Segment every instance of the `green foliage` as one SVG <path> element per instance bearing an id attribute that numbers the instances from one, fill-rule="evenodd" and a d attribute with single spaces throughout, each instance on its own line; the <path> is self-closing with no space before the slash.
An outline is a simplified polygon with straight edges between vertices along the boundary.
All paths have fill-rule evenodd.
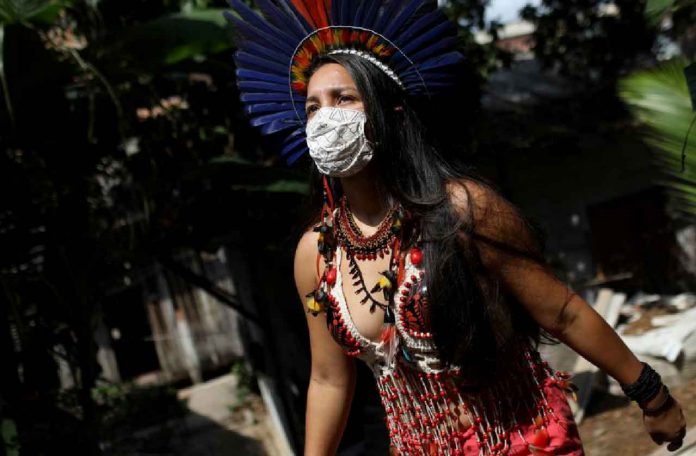
<path id="1" fill-rule="evenodd" d="M 672 14 L 677 13 L 681 10 L 687 9 L 696 6 L 696 0 L 647 0 L 646 9 L 645 8 L 646 15 L 653 24 L 657 24 L 666 14 Z"/>
<path id="2" fill-rule="evenodd" d="M 231 373 L 237 378 L 236 391 L 236 403 L 230 406 L 231 411 L 236 410 L 244 406 L 250 394 L 257 389 L 256 379 L 249 368 L 245 360 L 238 360 L 231 366 Z"/>
<path id="3" fill-rule="evenodd" d="M 31 22 L 44 23 L 51 23 L 65 7 L 74 2 L 67 0 L 0 0 L 0 24 L 25 23 Z"/>
<path id="4" fill-rule="evenodd" d="M 691 96 L 691 101 L 693 110 L 696 111 L 696 62 L 692 62 L 689 66 L 685 68 L 684 72 L 687 84 L 687 86 Z"/>
<path id="5" fill-rule="evenodd" d="M 0 105 L 0 297 L 9 317 L 0 312 L 0 338 L 12 340 L 3 374 L 15 378 L 16 390 L 0 392 L 16 425 L 19 442 L 28 454 L 39 454 L 47 447 L 54 453 L 97 454 L 103 430 L 154 423 L 174 407 L 169 392 L 121 387 L 101 387 L 91 394 L 99 378 L 94 333 L 104 300 L 124 283 L 142 277 L 158 258 L 174 256 L 179 249 L 216 249 L 232 233 L 260 250 L 283 241 L 276 238 L 281 221 L 294 215 L 299 193 L 307 191 L 303 173 L 269 167 L 257 133 L 250 128 L 240 108 L 232 64 L 230 31 L 221 14 L 224 1 L 193 2 L 173 0 L 149 1 L 134 9 L 129 2 L 25 2 L 15 0 L 2 3 L 0 79 L 4 101 Z M 77 387 L 69 394 L 60 394 L 54 348 L 61 347 Z M 271 205 L 282 208 L 272 214 L 257 209 Z"/>
<path id="6" fill-rule="evenodd" d="M 691 154 L 684 173 L 681 172 L 681 157 L 686 135 L 694 116 L 690 101 L 690 97 L 683 70 L 687 62 L 677 59 L 663 64 L 654 69 L 638 72 L 621 80 L 619 94 L 636 118 L 647 127 L 646 139 L 658 149 L 657 160 L 664 174 L 662 181 L 672 192 L 674 208 L 683 215 L 696 218 L 696 167 L 693 162 L 693 153 L 696 149 L 696 135 L 691 134 L 686 144 L 686 152 Z"/>
<path id="7" fill-rule="evenodd" d="M 111 437 L 115 434 L 121 435 L 141 429 L 165 423 L 182 416 L 187 412 L 185 401 L 179 401 L 175 388 L 163 386 L 139 387 L 133 384 L 127 383 L 125 384 L 100 384 L 92 390 L 92 397 L 97 406 L 100 426 L 100 432 Z"/>
<path id="8" fill-rule="evenodd" d="M 4 448 L 4 452 L 2 454 L 9 456 L 19 456 L 20 447 L 17 440 L 17 429 L 14 421 L 7 419 L 0 419 L 0 444 Z"/>
<path id="9" fill-rule="evenodd" d="M 123 66 L 135 64 L 140 70 L 154 70 L 194 58 L 217 54 L 231 49 L 233 44 L 230 28 L 223 16 L 223 9 L 213 8 L 211 9 L 200 9 L 166 15 L 119 31 L 109 37 L 105 51 L 105 55 L 120 55 L 124 59 L 119 63 Z"/>

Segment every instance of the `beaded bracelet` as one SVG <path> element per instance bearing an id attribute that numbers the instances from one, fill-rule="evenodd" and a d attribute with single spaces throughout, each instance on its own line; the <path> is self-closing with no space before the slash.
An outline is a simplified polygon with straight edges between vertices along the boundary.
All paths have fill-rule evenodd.
<path id="1" fill-rule="evenodd" d="M 637 402 L 641 408 L 651 400 L 657 396 L 663 386 L 660 375 L 649 365 L 643 362 L 643 368 L 638 378 L 634 383 L 626 385 L 622 385 L 623 392 L 630 399 Z"/>
<path id="2" fill-rule="evenodd" d="M 667 386 L 663 386 L 665 393 L 665 398 L 662 403 L 652 408 L 644 407 L 642 409 L 645 416 L 653 417 L 661 415 L 663 413 L 673 406 L 675 401 L 671 395 Z"/>

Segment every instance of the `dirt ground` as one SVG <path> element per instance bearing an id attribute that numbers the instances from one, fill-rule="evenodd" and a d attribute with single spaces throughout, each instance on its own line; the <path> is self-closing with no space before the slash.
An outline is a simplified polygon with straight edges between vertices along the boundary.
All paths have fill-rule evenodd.
<path id="1" fill-rule="evenodd" d="M 598 393 L 592 396 L 590 407 L 588 411 L 591 416 L 587 416 L 579 428 L 587 456 L 647 456 L 657 448 L 643 428 L 641 410 L 634 404 L 628 404 L 614 397 Z M 670 389 L 673 394 L 682 405 L 686 418 L 688 428 L 696 425 L 696 378 L 682 385 Z M 623 404 L 609 410 L 600 410 L 619 404 Z"/>

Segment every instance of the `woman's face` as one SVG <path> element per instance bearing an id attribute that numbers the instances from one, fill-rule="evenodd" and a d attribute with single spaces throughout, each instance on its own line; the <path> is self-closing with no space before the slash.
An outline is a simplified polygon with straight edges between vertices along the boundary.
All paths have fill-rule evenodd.
<path id="1" fill-rule="evenodd" d="M 352 78 L 344 67 L 335 63 L 327 63 L 318 68 L 311 77 L 308 84 L 307 98 L 305 107 L 308 119 L 311 119 L 316 111 L 323 107 L 335 107 L 360 111 L 364 111 L 364 106 L 362 98 Z"/>

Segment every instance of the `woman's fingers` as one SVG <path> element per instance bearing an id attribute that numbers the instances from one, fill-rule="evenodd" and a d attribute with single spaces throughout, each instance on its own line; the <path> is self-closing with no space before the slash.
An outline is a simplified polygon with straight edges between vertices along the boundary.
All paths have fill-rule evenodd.
<path id="1" fill-rule="evenodd" d="M 667 448 L 670 451 L 675 451 L 679 449 L 683 444 L 683 440 L 687 431 L 685 426 L 680 429 L 678 433 L 671 437 L 669 437 L 666 433 L 660 432 L 656 432 L 650 433 L 651 437 L 656 444 L 660 445 L 666 442 L 669 442 Z"/>
<path id="2" fill-rule="evenodd" d="M 666 440 L 666 436 L 664 433 L 660 432 L 651 432 L 650 435 L 653 441 L 658 445 L 662 445 Z"/>
<path id="3" fill-rule="evenodd" d="M 681 440 L 676 440 L 669 443 L 667 447 L 668 450 L 673 452 L 674 451 L 678 450 L 683 444 L 683 440 L 679 439 Z"/>
<path id="4" fill-rule="evenodd" d="M 686 434 L 686 427 L 683 427 L 674 439 L 669 439 L 671 440 L 667 447 L 668 451 L 675 451 L 679 449 L 683 444 L 683 440 Z"/>

